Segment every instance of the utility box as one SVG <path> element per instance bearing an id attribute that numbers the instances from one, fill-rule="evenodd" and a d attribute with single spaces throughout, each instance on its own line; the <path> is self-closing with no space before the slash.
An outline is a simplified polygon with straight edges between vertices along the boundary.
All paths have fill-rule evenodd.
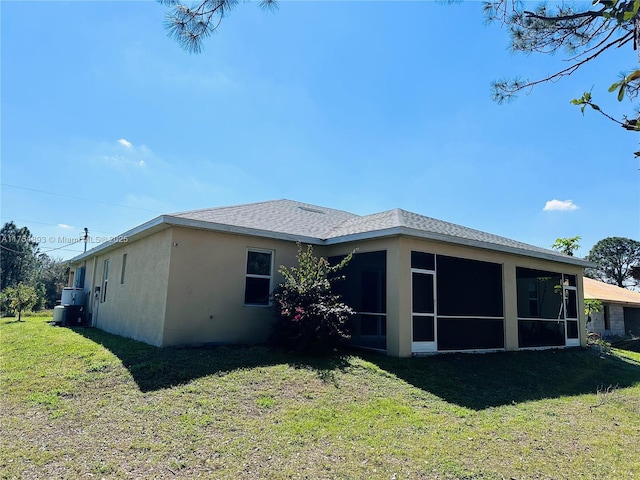
<path id="1" fill-rule="evenodd" d="M 85 322 L 84 307 L 81 305 L 68 305 L 64 307 L 65 311 L 63 325 L 70 326 L 70 327 L 77 326 L 84 326 Z"/>

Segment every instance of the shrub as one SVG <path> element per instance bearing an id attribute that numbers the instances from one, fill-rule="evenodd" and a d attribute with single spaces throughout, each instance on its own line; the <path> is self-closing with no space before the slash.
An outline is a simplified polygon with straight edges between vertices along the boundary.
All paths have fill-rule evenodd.
<path id="1" fill-rule="evenodd" d="M 311 244 L 305 249 L 298 243 L 298 267 L 280 267 L 279 271 L 285 279 L 273 292 L 275 321 L 271 339 L 273 344 L 301 353 L 325 353 L 333 349 L 342 341 L 350 338 L 348 323 L 354 312 L 350 307 L 340 301 L 340 296 L 332 293 L 330 284 L 335 280 L 341 278 L 336 273 L 348 263 L 352 255 L 349 255 L 337 265 L 331 266 L 326 258 L 314 256 Z"/>

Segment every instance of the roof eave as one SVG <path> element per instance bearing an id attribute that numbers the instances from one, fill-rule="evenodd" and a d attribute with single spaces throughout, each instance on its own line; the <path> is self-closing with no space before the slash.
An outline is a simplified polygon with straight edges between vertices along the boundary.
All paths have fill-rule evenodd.
<path id="1" fill-rule="evenodd" d="M 69 260 L 70 264 L 74 264 L 85 260 L 99 254 L 105 253 L 116 248 L 124 243 L 141 238 L 157 231 L 162 230 L 165 223 L 164 216 L 159 216 L 134 228 L 127 231 L 121 235 L 117 236 L 106 242 L 102 243 L 95 247 Z"/>
<path id="2" fill-rule="evenodd" d="M 400 226 L 372 231 L 350 234 L 324 239 L 319 238 L 231 225 L 167 215 L 162 215 L 130 230 L 115 238 L 71 259 L 69 263 L 74 264 L 100 254 L 105 253 L 118 247 L 124 241 L 136 240 L 171 226 L 175 226 L 242 235 L 255 236 L 287 241 L 292 241 L 316 245 L 333 245 L 358 241 L 396 236 L 407 236 L 478 248 L 505 253 L 536 258 L 583 267 L 595 267 L 594 263 L 578 258 L 565 256 L 551 252 L 547 253 L 539 252 L 454 236 Z"/>
<path id="3" fill-rule="evenodd" d="M 512 254 L 521 256 L 525 256 L 578 266 L 585 268 L 597 266 L 595 264 L 583 259 L 556 254 L 552 252 L 546 253 L 506 246 L 438 233 L 424 231 L 407 227 L 400 226 L 369 232 L 352 234 L 331 238 L 326 240 L 326 244 L 330 245 L 356 241 L 402 235 L 472 247 Z"/>
<path id="4" fill-rule="evenodd" d="M 163 217 L 168 225 L 220 232 L 225 233 L 263 237 L 267 238 L 305 243 L 316 245 L 320 245 L 324 242 L 319 238 L 258 229 L 247 227 L 236 226 L 211 222 L 207 221 L 191 219 L 167 215 Z"/>
<path id="5" fill-rule="evenodd" d="M 162 215 L 154 219 L 124 233 L 110 241 L 103 243 L 88 251 L 71 259 L 69 262 L 73 264 L 83 261 L 96 255 L 106 253 L 121 245 L 121 243 L 126 242 L 133 241 L 161 230 L 170 226 L 174 226 L 242 235 L 256 236 L 287 241 L 299 242 L 308 244 L 319 245 L 323 245 L 323 240 L 318 238 L 250 228 L 177 217 L 170 215 Z"/>

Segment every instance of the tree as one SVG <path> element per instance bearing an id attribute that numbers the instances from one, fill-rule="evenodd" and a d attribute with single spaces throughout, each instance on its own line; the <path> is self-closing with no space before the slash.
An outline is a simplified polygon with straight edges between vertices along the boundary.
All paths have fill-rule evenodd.
<path id="1" fill-rule="evenodd" d="M 594 313 L 602 312 L 604 308 L 602 302 L 596 299 L 584 299 L 584 309 L 587 320 L 587 323 L 591 322 L 591 315 Z"/>
<path id="2" fill-rule="evenodd" d="M 301 353 L 321 353 L 335 348 L 340 341 L 350 338 L 348 330 L 348 321 L 354 312 L 350 307 L 340 301 L 340 297 L 331 292 L 331 282 L 339 278 L 336 273 L 352 259 L 350 254 L 337 265 L 331 266 L 324 257 L 315 257 L 310 244 L 305 251 L 298 243 L 297 261 L 299 266 L 289 268 L 281 266 L 279 271 L 285 279 L 274 291 L 273 295 L 276 320 L 271 340 L 274 344 Z"/>
<path id="3" fill-rule="evenodd" d="M 640 266 L 640 242 L 632 239 L 620 237 L 608 237 L 596 243 L 591 250 L 586 259 L 597 264 L 597 268 L 593 269 L 587 269 L 585 273 L 588 277 L 596 279 L 625 288 L 630 286 L 634 283 L 632 274 L 635 267 Z"/>
<path id="4" fill-rule="evenodd" d="M 515 0 L 491 0 L 484 3 L 484 11 L 488 22 L 499 22 L 509 30 L 512 50 L 517 52 L 551 54 L 565 49 L 567 56 L 567 66 L 548 76 L 534 80 L 513 79 L 496 81 L 493 86 L 493 99 L 500 103 L 510 100 L 520 91 L 529 90 L 540 83 L 553 82 L 571 75 L 587 63 L 595 60 L 605 54 L 621 47 L 631 47 L 635 50 L 640 39 L 640 0 L 595 0 L 591 2 L 559 3 L 553 7 L 544 3 L 531 10 L 521 8 L 526 3 Z M 640 90 L 640 73 L 637 57 L 634 68 L 629 72 L 621 74 L 620 78 L 609 87 L 609 92 L 617 92 L 617 100 L 634 100 Z M 605 112 L 594 102 L 590 90 L 579 99 L 573 99 L 572 103 L 581 107 L 582 112 L 588 106 L 629 131 L 640 131 L 639 116 L 637 110 L 628 117 L 615 118 Z"/>
<path id="5" fill-rule="evenodd" d="M 60 298 L 62 291 L 66 284 L 69 274 L 69 267 L 68 263 L 60 258 L 53 258 L 43 253 L 38 256 L 37 286 L 43 290 L 42 297 L 39 301 L 41 307 L 51 309 L 56 305 L 56 301 Z"/>
<path id="6" fill-rule="evenodd" d="M 199 53 L 202 49 L 202 41 L 213 33 L 219 26 L 223 18 L 227 16 L 233 8 L 237 6 L 239 0 L 200 0 L 190 7 L 185 6 L 180 0 L 157 0 L 162 4 L 170 8 L 171 12 L 167 15 L 165 25 L 170 36 L 174 38 L 186 50 L 193 53 Z M 273 10 L 277 8 L 277 0 L 259 0 L 259 7 L 268 10 Z"/>
<path id="7" fill-rule="evenodd" d="M 38 244 L 33 238 L 27 227 L 18 228 L 14 222 L 7 222 L 0 230 L 0 289 L 4 289 L 7 287 L 13 287 L 22 282 L 26 284 L 32 284 L 37 274 L 37 266 Z"/>
<path id="8" fill-rule="evenodd" d="M 38 296 L 34 287 L 26 285 L 22 282 L 13 287 L 9 287 L 4 290 L 2 294 L 3 298 L 3 304 L 6 303 L 12 312 L 18 312 L 18 321 L 21 321 L 21 315 L 23 311 L 31 311 L 36 303 L 38 298 Z"/>
<path id="9" fill-rule="evenodd" d="M 557 238 L 553 244 L 552 243 L 552 248 L 559 251 L 564 254 L 569 256 L 573 256 L 574 251 L 580 248 L 579 241 L 581 238 L 579 235 L 574 237 L 566 238 Z"/>

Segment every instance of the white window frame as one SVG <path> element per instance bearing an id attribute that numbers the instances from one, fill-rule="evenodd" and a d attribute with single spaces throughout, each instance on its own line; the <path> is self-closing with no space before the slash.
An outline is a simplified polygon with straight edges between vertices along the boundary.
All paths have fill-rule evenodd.
<path id="1" fill-rule="evenodd" d="M 268 290 L 269 298 L 266 304 L 258 303 L 248 303 L 244 302 L 244 306 L 255 307 L 271 307 L 272 303 L 271 298 L 271 293 L 273 289 L 273 277 L 275 254 L 274 250 L 255 248 L 247 248 L 244 265 L 245 277 L 244 295 L 246 299 L 247 278 L 254 278 L 269 279 L 269 286 Z M 270 254 L 270 275 L 252 274 L 248 273 L 247 270 L 249 259 L 249 255 L 251 252 L 258 253 L 266 253 Z"/>

